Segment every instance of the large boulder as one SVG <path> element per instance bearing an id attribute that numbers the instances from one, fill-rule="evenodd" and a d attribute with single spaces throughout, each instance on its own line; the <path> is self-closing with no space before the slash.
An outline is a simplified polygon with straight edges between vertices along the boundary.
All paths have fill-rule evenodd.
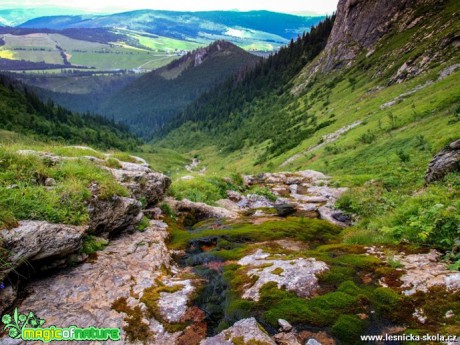
<path id="1" fill-rule="evenodd" d="M 258 323 L 255 318 L 247 318 L 249 319 L 244 319 L 237 322 L 231 327 L 225 330 L 213 337 L 203 340 L 199 345 L 231 345 L 239 343 L 244 344 L 252 344 L 277 345 L 262 328 Z"/>
<path id="2" fill-rule="evenodd" d="M 177 201 L 172 199 L 167 199 L 169 206 L 180 216 L 187 220 L 188 225 L 193 225 L 192 223 L 200 222 L 200 221 L 208 219 L 217 219 L 226 218 L 233 219 L 238 217 L 238 213 L 226 209 L 221 207 L 216 207 L 210 206 L 204 203 L 195 202 L 185 199 L 181 201 Z"/>
<path id="3" fill-rule="evenodd" d="M 18 227 L 11 229 L 4 229 L 0 231 L 5 247 L 8 249 L 9 255 L 7 260 L 10 265 L 9 272 L 23 263 L 52 258 L 62 258 L 77 251 L 81 248 L 83 238 L 86 228 L 81 226 L 73 226 L 61 224 L 53 224 L 43 221 L 21 221 Z"/>
<path id="4" fill-rule="evenodd" d="M 111 199 L 107 200 L 94 199 L 89 206 L 90 220 L 88 233 L 100 235 L 111 235 L 116 234 L 124 230 L 129 231 L 134 230 L 136 225 L 141 221 L 143 214 L 141 211 L 142 206 L 140 202 L 134 199 L 123 197 L 113 196 Z"/>
<path id="5" fill-rule="evenodd" d="M 431 183 L 444 178 L 448 174 L 452 172 L 456 172 L 460 171 L 460 139 L 453 142 L 436 155 L 430 163 L 425 175 L 425 179 L 427 183 Z"/>

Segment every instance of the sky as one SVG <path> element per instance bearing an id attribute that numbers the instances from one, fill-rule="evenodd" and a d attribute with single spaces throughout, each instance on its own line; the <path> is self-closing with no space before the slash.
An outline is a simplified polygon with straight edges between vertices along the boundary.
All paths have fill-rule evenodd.
<path id="1" fill-rule="evenodd" d="M 233 0 L 229 1 L 207 0 L 125 0 L 80 0 L 76 1 L 60 0 L 0 0 L 0 8 L 14 8 L 23 7 L 27 8 L 48 7 L 67 7 L 92 12 L 117 12 L 138 9 L 154 9 L 165 10 L 188 11 L 225 10 L 238 10 L 242 11 L 257 10 L 267 10 L 286 13 L 327 14 L 334 12 L 337 6 L 338 0 L 271 0 Z"/>

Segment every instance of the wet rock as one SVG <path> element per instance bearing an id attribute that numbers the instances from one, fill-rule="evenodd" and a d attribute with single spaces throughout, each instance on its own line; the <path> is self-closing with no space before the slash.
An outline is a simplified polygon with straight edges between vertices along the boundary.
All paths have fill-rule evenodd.
<path id="1" fill-rule="evenodd" d="M 244 319 L 237 322 L 231 327 L 225 330 L 213 337 L 201 341 L 200 345 L 233 345 L 237 342 L 244 344 L 252 344 L 277 345 L 268 335 L 257 322 L 255 318 L 250 318 L 248 319 Z"/>
<path id="2" fill-rule="evenodd" d="M 448 174 L 452 172 L 456 172 L 460 171 L 460 139 L 453 142 L 436 155 L 430 163 L 428 168 L 425 174 L 425 179 L 427 183 L 431 183 L 444 178 Z"/>
<path id="3" fill-rule="evenodd" d="M 293 327 L 292 326 L 289 322 L 283 319 L 278 319 L 278 323 L 281 328 L 281 329 L 283 332 L 287 332 L 291 331 Z"/>
<path id="4" fill-rule="evenodd" d="M 111 235 L 125 230 L 129 231 L 133 231 L 142 218 L 143 215 L 141 211 L 142 206 L 140 202 L 134 199 L 115 196 L 108 200 L 93 199 L 89 207 L 90 219 L 88 233 L 99 235 Z"/>
<path id="5" fill-rule="evenodd" d="M 305 259 L 301 258 L 291 260 L 287 260 L 284 255 L 275 255 L 276 258 L 269 258 L 271 254 L 265 253 L 259 249 L 253 254 L 245 257 L 238 261 L 239 265 L 251 267 L 247 273 L 249 276 L 256 277 L 257 281 L 243 293 L 243 298 L 258 301 L 260 297 L 259 292 L 263 285 L 270 282 L 275 282 L 279 288 L 285 287 L 286 290 L 295 292 L 299 297 L 309 297 L 319 288 L 317 275 L 328 270 L 328 266 L 325 263 L 312 258 Z"/>
<path id="6" fill-rule="evenodd" d="M 31 262 L 50 258 L 57 259 L 64 257 L 79 250 L 82 244 L 82 238 L 87 228 L 79 226 L 72 226 L 60 224 L 53 224 L 42 221 L 20 221 L 18 227 L 11 229 L 4 229 L 0 231 L 0 235 L 5 245 L 8 249 L 9 255 L 7 259 L 11 267 L 5 273 L 9 272 L 26 262 Z"/>

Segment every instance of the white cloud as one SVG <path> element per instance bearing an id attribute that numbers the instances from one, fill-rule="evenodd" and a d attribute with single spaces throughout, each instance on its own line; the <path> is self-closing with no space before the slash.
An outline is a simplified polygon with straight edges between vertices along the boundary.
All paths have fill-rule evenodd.
<path id="1" fill-rule="evenodd" d="M 74 2 L 63 0 L 0 0 L 0 8 L 9 8 L 26 7 L 30 8 L 39 7 L 48 7 L 53 6 L 75 8 L 96 11 L 108 11 L 112 12 L 136 9 L 155 9 L 193 11 L 212 10 L 225 10 L 236 9 L 244 11 L 253 10 L 269 10 L 279 12 L 313 12 L 321 14 L 328 13 L 332 13 L 337 7 L 338 0 L 286 0 L 282 1 L 252 0 L 233 0 L 229 2 L 210 0 L 196 0 L 192 1 L 176 0 L 132 0 L 128 1 L 124 0 L 81 0 Z"/>

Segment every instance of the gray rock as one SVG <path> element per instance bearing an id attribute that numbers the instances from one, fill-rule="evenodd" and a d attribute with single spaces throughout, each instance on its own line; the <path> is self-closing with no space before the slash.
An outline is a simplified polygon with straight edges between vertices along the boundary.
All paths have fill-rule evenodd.
<path id="1" fill-rule="evenodd" d="M 143 215 L 141 211 L 141 203 L 134 199 L 115 196 L 108 200 L 93 199 L 89 208 L 90 214 L 90 220 L 88 233 L 99 235 L 111 235 L 126 230 L 134 230 L 135 225 L 139 223 Z"/>
<path id="2" fill-rule="evenodd" d="M 181 201 L 171 200 L 173 199 L 166 199 L 171 208 L 175 210 L 178 215 L 182 216 L 186 216 L 196 222 L 208 219 L 219 218 L 228 218 L 233 219 L 238 217 L 238 213 L 230 211 L 224 208 L 210 206 L 204 203 L 193 202 L 189 200 L 185 199 Z"/>
<path id="3" fill-rule="evenodd" d="M 238 202 L 243 198 L 241 194 L 239 192 L 231 190 L 229 190 L 225 193 L 227 193 L 227 196 L 231 201 Z"/>
<path id="4" fill-rule="evenodd" d="M 5 310 L 12 305 L 15 300 L 17 297 L 17 290 L 11 286 L 9 285 L 2 289 L 0 289 L 0 315 L 2 315 Z"/>
<path id="5" fill-rule="evenodd" d="M 287 321 L 283 319 L 278 319 L 278 323 L 281 328 L 281 330 L 285 332 L 289 332 L 293 328 L 291 324 Z"/>
<path id="6" fill-rule="evenodd" d="M 282 332 L 284 333 L 279 333 L 274 335 L 273 337 L 277 344 L 280 345 L 302 345 L 302 344 L 299 340 L 296 334 L 291 332 L 292 333 L 286 333 Z"/>
<path id="7" fill-rule="evenodd" d="M 50 258 L 62 258 L 81 249 L 82 238 L 87 228 L 79 226 L 72 226 L 60 224 L 53 224 L 42 221 L 21 221 L 18 227 L 11 229 L 5 229 L 0 231 L 0 235 L 9 251 L 9 255 L 8 260 L 13 267 L 17 267 L 23 263 L 29 261 L 35 261 Z"/>
<path id="8" fill-rule="evenodd" d="M 158 306 L 161 314 L 164 319 L 170 323 L 178 323 L 187 310 L 188 306 L 189 299 L 194 290 L 195 290 L 190 280 L 180 280 L 174 281 L 168 280 L 162 282 L 167 286 L 181 286 L 182 288 L 174 293 L 160 292 L 160 298 L 158 302 Z"/>
<path id="9" fill-rule="evenodd" d="M 213 337 L 205 339 L 201 341 L 200 345 L 232 345 L 234 344 L 233 340 L 236 339 L 241 340 L 245 344 L 254 344 L 273 345 L 277 344 L 271 339 L 267 333 L 263 331 L 261 326 L 257 322 L 255 318 L 250 318 L 248 319 L 244 319 L 237 322 L 231 327 L 223 331 L 217 335 Z"/>
<path id="10" fill-rule="evenodd" d="M 315 339 L 312 338 L 310 339 L 306 342 L 306 345 L 323 345 Z"/>
<path id="11" fill-rule="evenodd" d="M 239 260 L 238 264 L 242 266 L 250 266 L 247 275 L 258 278 L 253 285 L 245 290 L 242 296 L 244 299 L 248 299 L 256 301 L 260 299 L 260 290 L 266 283 L 275 282 L 279 288 L 285 287 L 286 290 L 295 292 L 299 297 L 309 297 L 319 287 L 317 275 L 328 270 L 328 266 L 324 263 L 313 258 L 303 259 L 305 258 L 298 258 L 293 260 L 289 260 L 283 255 L 277 255 L 277 259 L 269 259 L 270 254 L 265 253 L 260 249 L 253 254 L 246 256 Z"/>
<path id="12" fill-rule="evenodd" d="M 452 172 L 456 172 L 460 171 L 460 139 L 453 142 L 436 155 L 430 163 L 428 168 L 425 174 L 425 179 L 427 183 L 431 183 L 444 178 L 448 174 Z"/>

